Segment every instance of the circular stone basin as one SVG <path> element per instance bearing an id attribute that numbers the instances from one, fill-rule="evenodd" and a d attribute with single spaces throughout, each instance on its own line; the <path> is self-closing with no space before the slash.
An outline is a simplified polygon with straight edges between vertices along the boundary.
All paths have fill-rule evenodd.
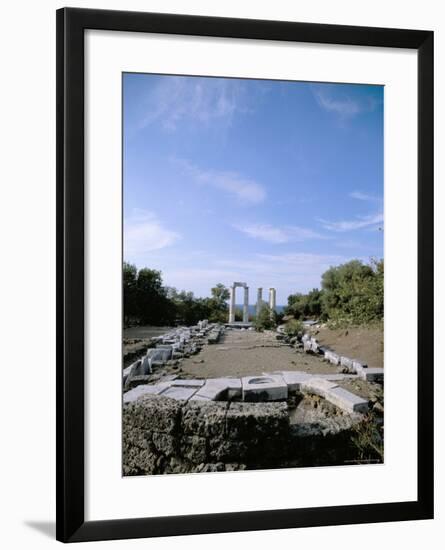
<path id="1" fill-rule="evenodd" d="M 263 384 L 272 383 L 275 381 L 271 378 L 265 377 L 256 377 L 258 378 L 253 378 L 247 383 L 252 384 Z"/>

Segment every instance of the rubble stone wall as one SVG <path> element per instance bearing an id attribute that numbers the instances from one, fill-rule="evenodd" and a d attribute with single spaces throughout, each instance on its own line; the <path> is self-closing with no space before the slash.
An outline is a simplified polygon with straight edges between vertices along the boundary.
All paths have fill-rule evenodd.
<path id="1" fill-rule="evenodd" d="M 148 395 L 124 406 L 123 415 L 123 475 L 132 475 L 237 470 L 253 467 L 267 467 L 284 456 L 286 444 L 289 440 L 289 417 L 286 403 L 256 403 L 197 401 L 184 402 L 160 396 Z"/>
<path id="2" fill-rule="evenodd" d="M 123 475 L 137 475 L 226 471 L 324 465 L 345 464 L 357 458 L 357 450 L 352 441 L 355 427 L 365 418 L 360 415 L 333 414 L 331 409 L 323 413 L 322 407 L 333 409 L 332 405 L 319 398 L 300 395 L 297 399 L 303 399 L 303 406 L 299 406 L 298 413 L 301 417 L 296 424 L 290 421 L 291 411 L 287 402 L 265 402 L 257 403 L 226 401 L 209 401 L 191 400 L 187 402 L 160 395 L 147 395 L 125 405 L 123 411 Z"/>

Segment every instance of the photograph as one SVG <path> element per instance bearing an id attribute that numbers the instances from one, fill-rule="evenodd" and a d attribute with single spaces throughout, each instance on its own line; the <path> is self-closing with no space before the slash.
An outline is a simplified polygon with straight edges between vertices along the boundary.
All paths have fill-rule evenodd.
<path id="1" fill-rule="evenodd" d="M 134 73 L 122 73 L 123 322 L 122 476 L 135 476 L 310 467 L 377 465 L 384 462 L 384 86 L 376 85 Z"/>

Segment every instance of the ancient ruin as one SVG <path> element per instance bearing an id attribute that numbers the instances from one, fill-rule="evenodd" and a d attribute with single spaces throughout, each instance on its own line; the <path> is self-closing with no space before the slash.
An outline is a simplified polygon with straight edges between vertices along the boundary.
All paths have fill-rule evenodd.
<path id="1" fill-rule="evenodd" d="M 353 443 L 355 434 L 368 427 L 370 409 L 384 413 L 380 404 L 352 391 L 358 382 L 371 385 L 372 393 L 382 397 L 383 369 L 370 368 L 362 361 L 342 356 L 323 346 L 309 332 L 293 338 L 286 336 L 282 325 L 267 334 L 269 348 L 290 350 L 322 364 L 325 372 L 313 372 L 298 370 L 280 370 L 279 364 L 270 364 L 270 371 L 248 376 L 190 377 L 181 375 L 183 361 L 194 356 L 202 356 L 203 351 L 227 354 L 230 349 L 225 343 L 231 333 L 241 339 L 257 334 L 251 326 L 211 323 L 204 319 L 195 326 L 176 328 L 152 339 L 146 353 L 123 370 L 123 475 L 133 475 L 241 470 L 248 469 L 342 464 L 356 460 L 357 450 Z M 244 320 L 248 305 L 248 286 L 244 283 L 235 282 L 231 290 L 231 319 L 233 319 L 235 287 L 241 286 L 244 290 Z M 270 288 L 269 305 L 275 308 L 275 289 Z M 204 358 L 193 362 L 205 369 Z M 262 297 L 262 289 L 258 289 L 257 309 Z"/>
<path id="2" fill-rule="evenodd" d="M 243 306 L 243 312 L 242 325 L 249 325 L 249 316 L 248 312 L 249 302 L 249 288 L 245 282 L 234 282 L 230 288 L 229 316 L 228 319 L 228 324 L 236 324 L 235 318 L 236 298 L 236 288 L 240 287 L 244 289 Z M 275 310 L 276 304 L 276 289 L 272 287 L 269 290 L 269 306 L 272 311 Z M 257 291 L 256 315 L 259 315 L 263 303 L 262 296 L 262 289 L 260 286 Z"/>

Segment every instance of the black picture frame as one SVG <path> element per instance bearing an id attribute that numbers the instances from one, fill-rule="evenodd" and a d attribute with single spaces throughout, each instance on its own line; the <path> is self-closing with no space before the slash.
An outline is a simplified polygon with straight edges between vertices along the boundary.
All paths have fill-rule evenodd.
<path id="1" fill-rule="evenodd" d="M 136 12 L 64 8 L 57 11 L 57 428 L 57 539 L 64 542 L 86 541 L 241 531 L 426 519 L 433 517 L 433 31 L 360 27 Z M 398 48 L 409 48 L 418 52 L 418 386 L 418 427 L 417 470 L 418 501 L 294 509 L 95 521 L 85 521 L 84 514 L 84 298 L 84 33 L 86 29 L 204 36 Z"/>

